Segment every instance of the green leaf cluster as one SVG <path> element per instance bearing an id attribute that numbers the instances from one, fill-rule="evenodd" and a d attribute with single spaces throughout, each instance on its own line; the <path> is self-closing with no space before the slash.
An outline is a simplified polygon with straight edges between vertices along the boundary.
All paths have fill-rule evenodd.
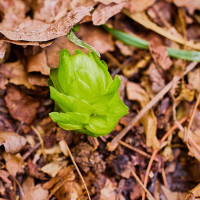
<path id="1" fill-rule="evenodd" d="M 116 125 L 120 118 L 128 113 L 128 109 L 119 97 L 118 90 L 121 82 L 119 77 L 117 75 L 113 80 L 108 71 L 106 63 L 98 58 L 95 53 L 90 51 L 86 54 L 79 50 L 75 50 L 75 55 L 71 55 L 65 48 L 59 53 L 59 65 L 57 69 L 51 69 L 50 74 L 50 96 L 55 102 L 55 112 L 51 112 L 49 115 L 60 127 L 66 130 L 74 130 L 85 133 L 92 136 L 98 137 L 110 133 Z"/>

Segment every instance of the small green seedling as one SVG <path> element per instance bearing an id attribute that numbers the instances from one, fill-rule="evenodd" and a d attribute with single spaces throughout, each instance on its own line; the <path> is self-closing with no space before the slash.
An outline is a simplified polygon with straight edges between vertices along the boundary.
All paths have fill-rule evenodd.
<path id="1" fill-rule="evenodd" d="M 108 71 L 106 63 L 98 58 L 95 52 L 89 52 L 86 54 L 79 50 L 75 50 L 75 55 L 71 55 L 66 49 L 60 50 L 59 59 L 59 64 L 58 69 L 51 69 L 50 76 L 50 96 L 55 102 L 55 112 L 51 112 L 49 115 L 60 127 L 66 130 L 74 130 L 96 137 L 110 133 L 116 125 L 120 118 L 128 113 L 128 108 L 119 97 L 118 90 L 121 82 L 119 77 L 117 75 L 113 80 Z"/>

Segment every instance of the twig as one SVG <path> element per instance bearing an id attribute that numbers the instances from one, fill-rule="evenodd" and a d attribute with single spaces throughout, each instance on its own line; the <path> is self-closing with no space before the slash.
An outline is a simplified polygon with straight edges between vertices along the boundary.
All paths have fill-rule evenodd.
<path id="1" fill-rule="evenodd" d="M 155 105 L 161 99 L 162 99 L 165 94 L 172 88 L 173 82 L 174 81 L 170 81 L 153 99 L 138 113 L 122 131 L 107 145 L 108 150 L 110 151 L 114 151 L 118 145 L 119 142 L 133 126 L 143 117 L 145 113 Z M 193 69 L 194 69 L 197 64 L 197 62 L 195 61 L 191 63 L 190 63 L 187 68 L 183 75 L 179 77 L 179 80 L 185 75 Z"/>
<path id="2" fill-rule="evenodd" d="M 170 134 L 172 134 L 175 129 L 178 128 L 177 122 L 176 124 L 174 124 L 168 132 L 167 131 L 163 137 L 162 137 L 159 145 L 160 147 L 159 149 L 155 149 L 152 154 L 150 161 L 149 161 L 145 176 L 144 181 L 144 185 L 146 189 L 147 186 L 148 178 L 153 162 L 153 161 L 155 158 L 155 157 L 159 151 L 162 146 L 163 142 L 167 139 Z M 189 117 L 185 117 L 183 118 L 178 122 L 181 124 L 185 122 L 188 118 Z M 142 200 L 145 200 L 145 193 L 143 192 L 142 196 Z"/>
<path id="3" fill-rule="evenodd" d="M 42 153 L 45 161 L 46 159 L 46 154 L 44 148 L 45 150 L 44 146 L 44 142 L 42 137 L 39 131 L 32 125 L 31 126 L 31 127 L 38 137 L 41 145 Z"/>
<path id="4" fill-rule="evenodd" d="M 58 127 L 58 132 L 65 145 L 66 148 L 73 163 L 79 175 L 84 186 L 88 196 L 89 200 L 91 200 L 91 199 L 87 186 L 83 177 L 74 159 L 69 148 L 67 143 L 64 138 L 59 128 Z"/>
<path id="5" fill-rule="evenodd" d="M 142 188 L 144 192 L 148 193 L 147 194 L 147 198 L 148 196 L 149 200 L 155 200 L 155 199 L 152 195 L 146 188 L 146 186 L 145 188 L 141 180 L 140 179 L 132 169 L 131 172 L 133 176 Z"/>
<path id="6" fill-rule="evenodd" d="M 161 171 L 163 182 L 165 187 L 168 188 L 168 183 L 167 182 L 166 175 L 164 167 L 163 168 L 162 166 Z"/>
<path id="7" fill-rule="evenodd" d="M 39 148 L 40 148 L 41 144 L 39 142 L 32 148 L 31 148 L 22 156 L 23 160 L 25 160 L 35 151 Z"/>

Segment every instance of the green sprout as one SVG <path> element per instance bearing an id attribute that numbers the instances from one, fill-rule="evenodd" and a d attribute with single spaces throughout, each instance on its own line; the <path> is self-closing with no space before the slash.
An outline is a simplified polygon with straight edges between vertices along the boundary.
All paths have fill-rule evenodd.
<path id="1" fill-rule="evenodd" d="M 120 118 L 128 113 L 128 109 L 119 96 L 118 91 L 121 81 L 119 76 L 115 76 L 114 81 L 108 72 L 108 68 L 105 62 L 99 59 L 95 52 L 89 52 L 86 54 L 79 50 L 75 50 L 75 55 L 71 55 L 66 49 L 60 50 L 59 59 L 59 65 L 57 69 L 51 69 L 50 74 L 50 96 L 55 102 L 55 112 L 51 112 L 49 115 L 60 127 L 66 130 L 74 130 L 96 137 L 110 133 L 116 125 Z"/>

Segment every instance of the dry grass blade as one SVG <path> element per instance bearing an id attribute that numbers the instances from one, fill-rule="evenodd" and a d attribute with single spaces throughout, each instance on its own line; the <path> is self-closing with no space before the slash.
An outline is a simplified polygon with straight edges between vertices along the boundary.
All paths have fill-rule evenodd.
<path id="1" fill-rule="evenodd" d="M 68 146 L 68 145 L 65 140 L 61 132 L 60 133 L 60 129 L 58 127 L 58 132 L 60 136 L 62 141 L 64 142 L 66 148 L 73 163 L 79 175 L 84 186 L 88 196 L 88 199 L 91 200 L 91 199 L 87 186 L 83 177 L 74 159 Z"/>
<path id="2" fill-rule="evenodd" d="M 123 8 L 123 13 L 135 21 L 147 28 L 150 29 L 163 36 L 178 43 L 195 49 L 200 50 L 200 44 L 198 43 L 195 44 L 193 41 L 185 41 L 185 39 L 180 36 L 181 37 L 178 37 L 174 35 L 168 31 L 158 26 L 150 20 L 144 12 L 138 13 L 130 13 L 128 10 L 124 9 Z"/>
<path id="3" fill-rule="evenodd" d="M 109 142 L 107 146 L 109 151 L 114 151 L 118 145 L 119 142 L 133 126 L 143 117 L 145 113 L 155 105 L 159 100 L 163 98 L 163 97 L 171 88 L 173 84 L 173 81 L 170 81 L 153 99 L 140 111 L 136 117 L 134 117 L 126 127 L 112 140 L 110 144 Z M 197 63 L 197 62 L 193 61 L 195 62 L 190 63 L 190 65 L 188 65 L 187 69 L 183 75 L 179 77 L 179 80 L 190 71 L 196 67 Z"/>

